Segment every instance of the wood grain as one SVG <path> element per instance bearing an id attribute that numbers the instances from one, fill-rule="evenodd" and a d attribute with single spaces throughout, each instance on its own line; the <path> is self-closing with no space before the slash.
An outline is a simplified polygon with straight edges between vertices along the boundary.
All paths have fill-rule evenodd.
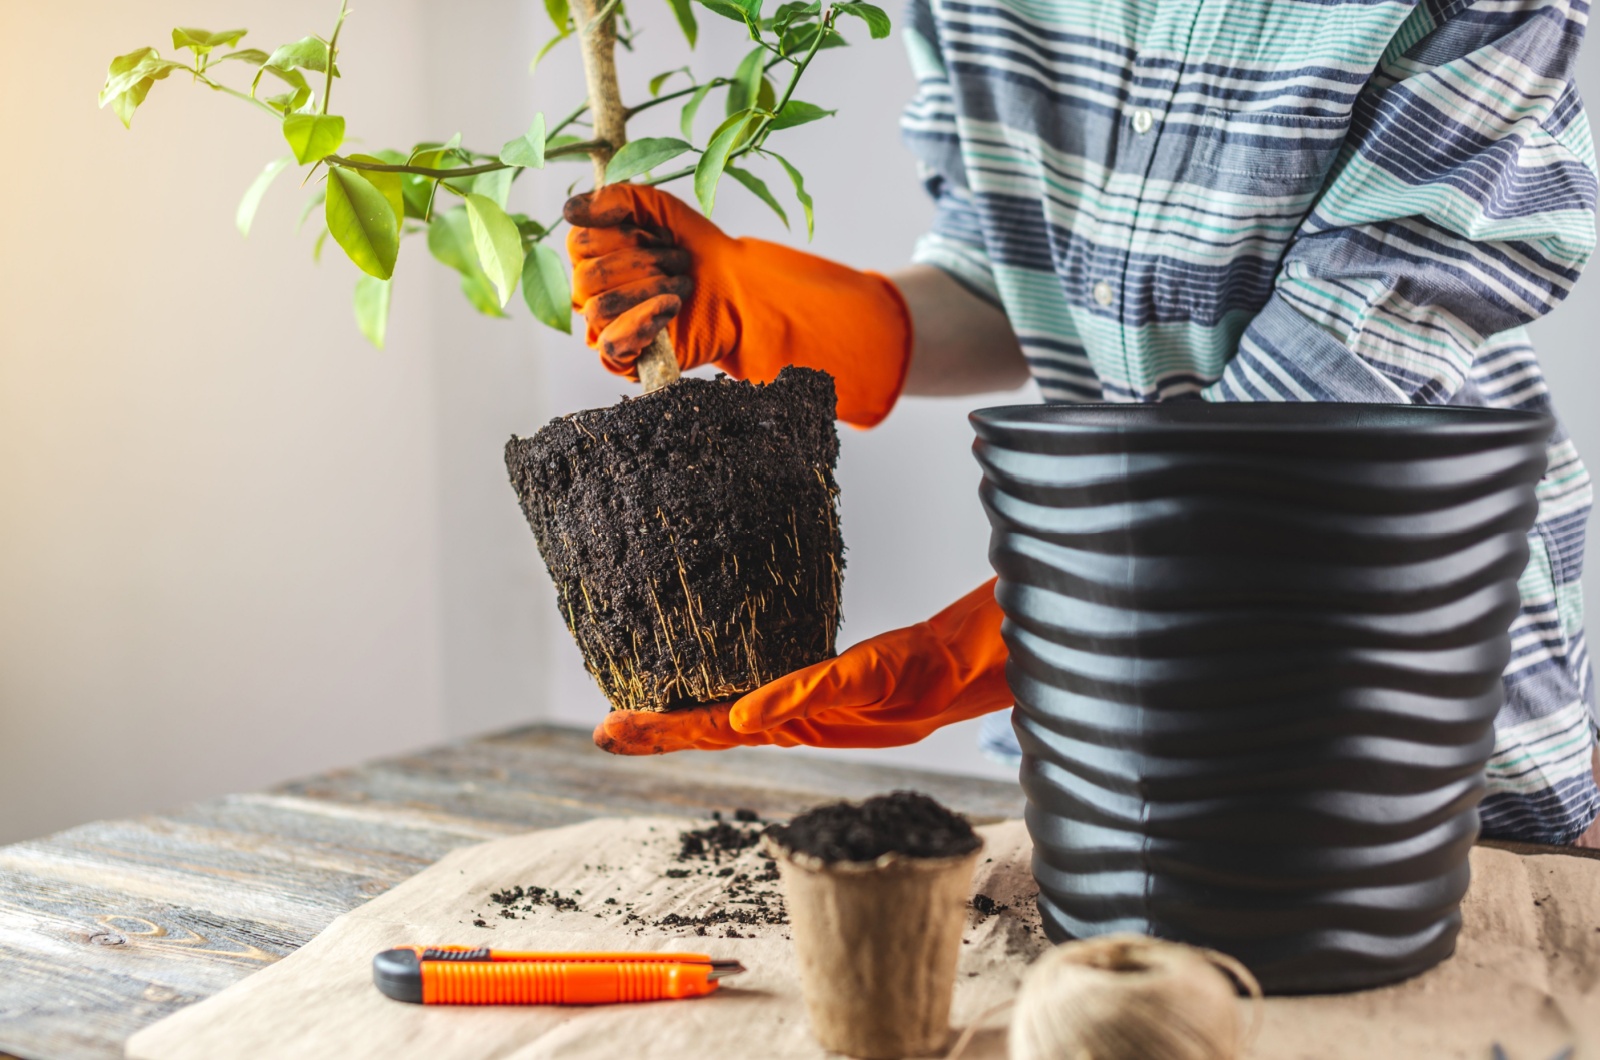
<path id="1" fill-rule="evenodd" d="M 129 1034 L 295 951 L 339 915 L 394 886 L 457 847 L 532 829 L 575 823 L 601 816 L 647 813 L 697 817 L 749 807 L 766 816 L 787 816 L 818 802 L 910 787 L 925 791 L 983 822 L 1020 815 L 1022 803 L 1017 785 L 754 749 L 622 760 L 595 750 L 586 731 L 537 726 L 289 783 L 268 792 L 233 795 L 138 819 L 98 822 L 0 850 L 0 1060 L 119 1057 Z"/>

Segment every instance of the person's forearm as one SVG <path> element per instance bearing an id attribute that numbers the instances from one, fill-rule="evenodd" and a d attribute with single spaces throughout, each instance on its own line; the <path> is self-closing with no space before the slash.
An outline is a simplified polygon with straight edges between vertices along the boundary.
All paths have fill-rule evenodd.
<path id="1" fill-rule="evenodd" d="M 1015 389 L 1029 380 L 1028 366 L 1008 320 L 1002 310 L 968 290 L 940 268 L 919 265 L 897 272 L 891 278 L 905 299 L 913 324 L 913 349 L 903 391 L 904 395 L 951 396 Z"/>

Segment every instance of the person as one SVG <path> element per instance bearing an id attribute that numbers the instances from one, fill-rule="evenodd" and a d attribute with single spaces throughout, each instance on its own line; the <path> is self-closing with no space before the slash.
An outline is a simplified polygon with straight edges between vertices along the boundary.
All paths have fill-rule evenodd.
<path id="1" fill-rule="evenodd" d="M 863 428 L 881 421 L 902 394 L 955 395 L 1015 387 L 1031 375 L 1047 401 L 1307 401 L 1454 404 L 1551 411 L 1551 397 L 1524 328 L 1567 295 L 1593 247 L 1596 174 L 1588 124 L 1572 78 L 1588 5 L 1574 0 L 1063 0 L 913 0 L 906 37 L 919 86 L 901 125 L 937 210 L 907 269 L 887 278 L 760 240 L 732 238 L 678 199 L 650 187 L 616 185 L 567 203 L 575 298 L 605 366 L 625 376 L 656 332 L 667 328 L 682 366 L 713 364 L 734 377 L 770 380 L 786 362 L 829 370 L 838 380 L 840 419 Z M 600 746 L 624 755 L 752 744 L 878 747 L 915 742 L 937 727 L 1011 707 L 991 582 L 925 622 L 873 638 L 728 704 L 663 715 L 612 713 L 595 732 Z M 1485 835 L 1557 844 L 1600 839 L 1594 699 L 1579 589 L 1592 484 L 1566 432 L 1551 439 L 1512 644 L 1481 818 Z"/>

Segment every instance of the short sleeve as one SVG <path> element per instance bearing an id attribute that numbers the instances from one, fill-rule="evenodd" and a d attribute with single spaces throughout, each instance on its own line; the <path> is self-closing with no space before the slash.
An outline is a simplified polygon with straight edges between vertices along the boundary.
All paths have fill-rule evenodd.
<path id="1" fill-rule="evenodd" d="M 917 86 L 916 95 L 903 111 L 901 126 L 903 138 L 917 160 L 918 174 L 935 204 L 935 218 L 929 231 L 917 242 L 912 261 L 938 267 L 990 302 L 1001 304 L 987 252 L 979 215 L 970 190 L 960 148 L 955 97 L 939 47 L 937 24 L 928 0 L 915 0 L 909 5 L 904 36 Z"/>

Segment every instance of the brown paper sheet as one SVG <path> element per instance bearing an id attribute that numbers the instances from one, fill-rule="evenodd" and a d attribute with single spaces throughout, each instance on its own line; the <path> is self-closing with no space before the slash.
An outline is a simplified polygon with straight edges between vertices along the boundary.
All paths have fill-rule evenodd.
<path id="1" fill-rule="evenodd" d="M 126 1054 L 134 1060 L 199 1060 L 295 1057 L 299 1060 L 416 1056 L 478 1060 L 553 1058 L 819 1058 L 825 1055 L 809 1036 L 787 926 L 737 926 L 738 939 L 713 925 L 705 936 L 647 926 L 670 912 L 700 916 L 729 880 L 709 873 L 675 879 L 681 819 L 631 818 L 602 820 L 500 840 L 456 851 L 410 880 L 344 916 L 292 956 L 132 1036 Z M 1483 1060 L 1498 1042 L 1513 1060 L 1547 1060 L 1565 1045 L 1577 1045 L 1579 1058 L 1600 1053 L 1600 861 L 1554 856 L 1527 857 L 1481 847 L 1473 852 L 1473 881 L 1457 955 L 1439 968 L 1399 986 L 1354 995 L 1270 1000 L 1253 1058 L 1457 1057 Z M 383 998 L 371 984 L 370 961 L 379 950 L 403 944 L 457 944 L 543 950 L 686 950 L 739 959 L 751 970 L 708 998 L 596 1007 L 456 1008 L 408 1005 Z M 981 828 L 986 841 L 974 890 L 1010 907 L 995 917 L 970 912 L 951 1017 L 957 1030 L 988 1014 L 963 1059 L 1004 1058 L 1006 1013 L 992 1010 L 1012 996 L 1027 964 L 1045 945 L 1032 904 L 1031 847 L 1021 821 Z M 486 895 L 512 885 L 547 887 L 577 899 L 577 911 L 539 906 L 519 920 L 502 919 Z M 758 874 L 766 864 L 752 850 L 722 864 L 738 873 Z"/>

